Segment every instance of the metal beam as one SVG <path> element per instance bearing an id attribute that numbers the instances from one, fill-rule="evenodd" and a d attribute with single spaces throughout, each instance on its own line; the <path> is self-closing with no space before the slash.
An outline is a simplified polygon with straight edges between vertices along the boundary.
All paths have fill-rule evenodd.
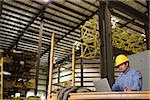
<path id="1" fill-rule="evenodd" d="M 55 8 L 53 8 L 49 6 L 48 8 L 61 13 L 74 18 L 79 20 L 83 20 L 84 19 L 77 16 L 74 16 L 68 13 L 67 13 Z"/>
<path id="2" fill-rule="evenodd" d="M 88 4 L 97 8 L 99 7 L 90 2 L 87 1 L 89 0 L 81 0 L 84 2 Z"/>
<path id="3" fill-rule="evenodd" d="M 83 81 L 84 83 L 83 78 L 84 78 L 83 73 L 83 58 L 79 59 L 81 60 L 81 74 L 80 72 L 81 76 L 81 87 L 83 87 Z"/>
<path id="4" fill-rule="evenodd" d="M 106 0 L 104 1 L 99 1 L 100 5 L 99 10 L 99 27 L 100 39 L 101 37 L 100 41 L 101 45 L 100 47 L 101 51 L 101 67 L 100 65 L 101 73 L 101 78 L 108 78 L 108 79 L 110 86 L 112 86 L 114 82 L 114 71 L 113 56 L 112 52 L 113 54 L 112 44 L 111 23 L 111 16 L 110 12 L 108 8 L 108 1 Z"/>
<path id="5" fill-rule="evenodd" d="M 46 7 L 50 9 L 51 9 L 57 12 L 60 12 L 61 13 L 69 16 L 79 20 L 83 20 L 84 19 L 77 16 L 74 16 L 68 13 L 62 11 L 58 9 L 54 8 L 50 6 Z M 40 4 L 42 3 L 35 1 L 34 0 L 35 3 Z M 51 2 L 53 2 L 52 0 Z"/>
<path id="6" fill-rule="evenodd" d="M 20 34 L 18 38 L 17 38 L 15 42 L 10 48 L 11 51 L 13 48 L 19 41 L 23 35 L 24 33 L 30 26 L 37 18 L 38 17 L 42 14 L 40 13 L 43 13 L 48 5 L 50 1 L 46 3 L 42 6 L 42 7 L 37 14 L 30 22 L 29 24 L 28 22 L 28 24 Z"/>
<path id="7" fill-rule="evenodd" d="M 146 27 L 145 30 L 146 38 L 147 50 L 149 50 L 150 48 L 150 26 L 148 26 L 148 30 Z M 148 11 L 148 17 L 150 13 L 149 9 L 150 3 L 150 1 L 147 0 L 146 2 Z M 148 23 L 150 21 L 150 17 L 149 16 Z"/>
<path id="8" fill-rule="evenodd" d="M 147 16 L 144 14 L 140 12 L 135 9 L 134 9 L 131 7 L 119 1 L 110 1 L 110 7 L 111 7 L 120 11 L 123 12 L 123 13 L 128 15 L 131 16 L 131 17 L 136 19 L 146 24 L 147 28 L 148 27 L 148 23 L 149 25 L 148 20 L 148 16 Z"/>
<path id="9" fill-rule="evenodd" d="M 137 0 L 134 0 L 135 2 L 146 8 L 146 5 L 145 5 Z"/>
<path id="10" fill-rule="evenodd" d="M 9 17 L 15 18 L 15 19 L 27 22 L 31 22 L 27 20 L 20 17 L 17 17 L 5 12 L 2 12 L 2 15 Z M 6 19 L 10 20 L 9 19 L 4 17 L 3 19 L 8 20 Z M 21 22 L 20 21 L 20 23 L 21 23 Z"/>
<path id="11" fill-rule="evenodd" d="M 71 30 L 69 30 L 69 32 L 63 36 L 62 37 L 62 38 L 57 41 L 57 43 L 65 37 L 76 29 L 80 27 L 80 25 L 82 25 L 93 16 L 99 11 L 97 9 L 94 13 L 89 16 L 83 21 Z M 48 49 L 44 51 L 41 56 L 45 54 L 50 48 L 46 48 Z"/>
<path id="12" fill-rule="evenodd" d="M 95 12 L 86 8 L 76 4 L 68 0 L 64 0 L 67 2 L 78 7 L 79 7 L 92 13 L 93 13 Z"/>
<path id="13" fill-rule="evenodd" d="M 58 27 L 62 29 L 68 30 L 70 30 L 64 27 L 59 26 L 48 22 L 45 20 L 44 23 L 54 26 Z M 11 15 L 7 15 L 6 13 L 6 16 L 9 16 L 15 18 L 19 20 L 22 20 L 26 22 L 30 22 L 27 20 L 25 20 Z M 1 18 L 5 20 L 6 20 L 20 24 L 23 24 L 25 26 L 27 25 L 20 22 L 13 21 L 9 19 L 5 18 Z M 61 31 L 57 29 L 51 28 L 47 26 L 43 26 L 46 28 L 54 30 L 59 32 L 63 32 Z M 39 29 L 33 26 L 29 26 L 36 29 Z M 38 23 L 34 23 L 34 24 L 39 26 L 39 24 Z M 49 31 L 45 30 L 44 31 L 49 33 Z M 66 34 L 68 32 L 64 32 Z M 78 32 L 73 31 L 76 33 Z M 74 36 L 71 34 L 70 34 L 70 35 Z M 4 13 L 4 15 L 5 15 L 5 14 Z M 38 19 L 38 21 L 39 21 L 39 20 Z M 18 27 L 18 26 L 17 25 L 17 27 Z M 29 30 L 29 29 L 28 28 L 28 30 Z"/>
<path id="14" fill-rule="evenodd" d="M 20 7 L 15 6 L 8 3 L 4 2 L 4 5 L 6 5 L 10 7 L 14 7 L 13 8 L 21 10 L 25 12 L 29 12 L 28 13 L 36 15 L 36 13 L 22 8 Z"/>
<path id="15" fill-rule="evenodd" d="M 144 33 L 132 28 L 128 26 L 123 26 L 130 29 L 141 34 L 145 34 Z M 116 23 L 122 26 L 125 24 L 122 24 L 119 22 Z"/>
<path id="16" fill-rule="evenodd" d="M 44 12 L 48 14 L 48 15 L 52 15 L 52 16 L 62 19 L 60 20 L 68 21 L 74 24 L 79 24 L 77 22 L 66 18 L 60 16 L 47 11 Z"/>
<path id="17" fill-rule="evenodd" d="M 45 16 L 44 19 L 50 21 L 57 23 L 61 25 L 63 25 L 70 28 L 74 28 L 74 27 L 62 22 L 52 19 L 49 18 Z"/>
<path id="18" fill-rule="evenodd" d="M 0 0 L 0 18 L 1 20 L 1 16 L 2 10 L 3 0 Z"/>
<path id="19" fill-rule="evenodd" d="M 23 29 L 23 27 L 13 24 L 8 23 L 3 21 L 4 22 L 1 21 L 0 23 L 4 25 L 6 25 L 18 28 L 19 30 L 22 29 Z M 12 20 L 12 22 L 13 22 L 13 21 Z"/>
<path id="20" fill-rule="evenodd" d="M 105 37 L 103 33 L 105 33 L 105 29 L 104 24 L 105 26 L 104 19 L 104 14 L 103 14 L 105 10 L 105 2 L 99 1 L 100 5 L 99 3 L 100 7 L 99 5 L 99 29 L 100 37 L 100 41 L 101 47 L 100 45 L 101 55 L 102 60 L 101 58 L 101 62 L 100 66 L 101 64 L 100 68 L 101 76 L 102 78 L 107 77 L 107 73 L 106 60 L 106 51 L 105 53 L 106 49 L 105 44 L 104 38 L 105 40 Z"/>
<path id="21" fill-rule="evenodd" d="M 3 7 L 4 12 L 5 11 L 14 13 L 15 15 L 22 16 L 29 18 L 33 19 L 31 18 L 34 18 L 28 15 L 26 15 L 20 12 L 15 11 L 11 9 L 5 8 Z"/>
<path id="22" fill-rule="evenodd" d="M 35 91 L 35 95 L 37 95 L 38 87 L 38 82 L 39 78 L 38 80 L 39 76 L 39 72 L 40 60 L 41 54 L 42 40 L 43 28 L 44 24 L 43 19 L 43 13 L 41 16 L 41 22 L 39 34 L 39 41 L 38 46 L 38 50 L 37 55 L 38 53 L 36 64 L 36 76 L 35 80 L 36 86 Z"/>
<path id="23" fill-rule="evenodd" d="M 111 14 L 124 20 L 130 23 L 132 23 L 132 24 L 142 28 L 145 28 L 145 26 L 138 23 L 133 20 L 130 19 L 119 14 L 112 11 Z"/>
<path id="24" fill-rule="evenodd" d="M 50 51 L 49 49 L 48 56 L 48 60 L 47 71 L 48 71 L 47 74 L 47 79 L 46 83 L 47 81 L 46 88 L 46 98 L 48 95 L 48 91 L 47 93 L 48 89 L 49 79 L 49 71 L 50 67 L 49 69 L 50 63 Z"/>
<path id="25" fill-rule="evenodd" d="M 126 22 L 126 23 L 120 26 L 120 28 L 126 27 L 128 23 L 129 25 L 129 22 L 128 22 Z M 133 20 L 129 19 L 134 22 L 135 22 L 135 19 L 131 19 Z M 148 13 L 146 12 L 148 11 L 144 12 L 144 14 Z M 144 28 L 142 29 L 145 29 L 145 25 Z M 142 26 L 143 26 L 143 25 L 142 24 Z"/>
<path id="26" fill-rule="evenodd" d="M 69 8 L 58 3 L 53 1 L 52 3 L 51 1 L 52 4 L 66 10 L 74 13 L 79 15 L 83 17 L 88 17 L 86 14 L 82 13 L 71 8 Z"/>

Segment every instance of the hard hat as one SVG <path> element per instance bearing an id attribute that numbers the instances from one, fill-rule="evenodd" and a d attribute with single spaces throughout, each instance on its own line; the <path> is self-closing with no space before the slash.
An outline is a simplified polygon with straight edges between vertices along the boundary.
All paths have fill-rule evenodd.
<path id="1" fill-rule="evenodd" d="M 122 54 L 121 54 L 117 56 L 115 60 L 115 67 L 120 65 L 121 64 L 125 63 L 126 62 L 130 60 L 127 58 L 128 57 Z"/>

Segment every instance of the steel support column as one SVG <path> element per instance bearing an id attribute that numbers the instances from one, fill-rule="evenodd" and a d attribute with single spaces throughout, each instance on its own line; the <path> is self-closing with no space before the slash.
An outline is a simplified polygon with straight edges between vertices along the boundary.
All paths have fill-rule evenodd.
<path id="1" fill-rule="evenodd" d="M 81 87 L 83 87 L 83 58 L 81 58 Z"/>
<path id="2" fill-rule="evenodd" d="M 58 64 L 58 70 L 57 68 L 58 75 L 58 79 L 57 83 L 60 83 L 60 69 L 62 65 L 60 64 Z"/>
<path id="3" fill-rule="evenodd" d="M 79 59 L 82 61 L 80 61 L 81 67 L 81 73 L 80 71 L 81 75 L 81 87 L 83 87 L 83 76 L 84 78 L 83 73 L 83 58 Z M 79 55 L 83 54 L 83 46 L 81 46 L 81 54 Z M 83 43 L 83 40 L 80 41 Z"/>
<path id="4" fill-rule="evenodd" d="M 103 0 L 100 1 L 99 14 L 99 27 L 100 37 L 101 47 L 100 45 L 101 53 L 101 69 L 100 67 L 101 71 L 101 78 L 108 78 L 108 80 L 111 87 L 114 82 L 114 77 L 113 56 L 112 41 L 111 26 L 111 16 L 110 12 L 108 8 L 108 1 L 106 0 L 101 1 Z"/>
<path id="5" fill-rule="evenodd" d="M 43 19 L 43 15 L 42 13 L 41 20 L 40 29 L 39 34 L 39 38 L 38 49 L 38 53 L 37 51 L 38 55 L 36 65 L 36 77 L 35 82 L 36 84 L 35 95 L 37 95 L 38 85 L 38 80 L 39 72 L 40 62 L 41 52 L 42 40 L 43 26 L 44 24 Z"/>
<path id="6" fill-rule="evenodd" d="M 48 61 L 47 72 L 48 70 L 47 75 L 47 79 L 46 92 L 46 98 L 48 95 L 48 91 L 47 93 L 48 89 L 49 79 L 49 71 L 50 67 L 49 69 L 50 63 L 50 51 L 48 51 Z M 49 46 L 49 48 L 50 48 L 50 47 Z"/>
<path id="7" fill-rule="evenodd" d="M 145 28 L 146 39 L 146 43 L 147 49 L 148 51 L 150 48 L 150 29 L 149 24 L 148 25 L 148 28 Z M 150 10 L 149 12 L 150 1 L 146 1 L 148 12 L 148 17 L 149 15 L 149 14 Z M 149 23 L 150 17 L 148 20 L 148 23 Z M 145 26 L 146 26 L 146 25 L 145 24 Z"/>

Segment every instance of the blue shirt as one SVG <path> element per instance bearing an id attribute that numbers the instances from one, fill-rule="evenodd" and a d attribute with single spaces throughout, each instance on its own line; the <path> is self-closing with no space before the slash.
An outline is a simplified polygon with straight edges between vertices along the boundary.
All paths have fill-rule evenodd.
<path id="1" fill-rule="evenodd" d="M 131 88 L 132 90 L 139 91 L 142 89 L 142 77 L 141 73 L 133 68 L 128 67 L 126 71 L 122 73 L 121 72 L 119 76 L 116 80 L 115 83 L 112 87 L 112 91 L 122 91 L 126 88 Z"/>

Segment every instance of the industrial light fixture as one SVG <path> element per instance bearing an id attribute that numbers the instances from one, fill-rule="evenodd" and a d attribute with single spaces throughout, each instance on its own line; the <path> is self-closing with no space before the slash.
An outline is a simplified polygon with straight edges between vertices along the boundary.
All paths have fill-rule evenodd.
<path id="1" fill-rule="evenodd" d="M 81 43 L 77 41 L 74 42 L 76 43 L 72 44 L 76 46 L 76 50 L 79 50 L 80 49 L 80 45 Z"/>
<path id="2" fill-rule="evenodd" d="M 111 16 L 111 20 L 112 28 L 115 28 L 116 27 L 116 23 L 120 21 L 119 20 L 113 16 Z"/>
<path id="3" fill-rule="evenodd" d="M 50 0 L 45 0 L 43 1 L 48 2 Z"/>
<path id="4" fill-rule="evenodd" d="M 146 35 L 144 34 L 140 34 L 144 37 L 146 37 Z"/>

